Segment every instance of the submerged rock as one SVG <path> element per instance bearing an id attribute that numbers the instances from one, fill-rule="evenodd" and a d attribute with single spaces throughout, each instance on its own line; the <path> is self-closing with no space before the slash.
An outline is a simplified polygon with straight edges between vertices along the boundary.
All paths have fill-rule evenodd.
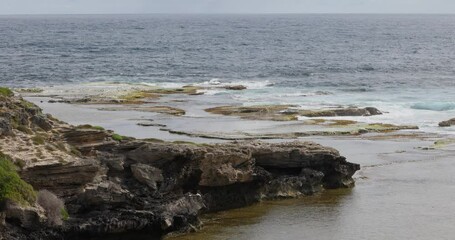
<path id="1" fill-rule="evenodd" d="M 453 119 L 448 119 L 450 120 L 440 122 L 439 125 L 441 127 L 449 127 L 455 125 L 455 118 L 451 118 Z"/>
<path id="2" fill-rule="evenodd" d="M 316 110 L 302 110 L 293 105 L 261 105 L 259 106 L 223 106 L 206 109 L 205 111 L 216 114 L 232 116 L 237 116 L 245 119 L 260 120 L 287 121 L 291 121 L 298 120 L 298 116 L 313 117 L 324 117 L 347 116 L 370 116 L 383 114 L 378 109 L 373 107 L 359 108 L 352 107 Z"/>
<path id="3" fill-rule="evenodd" d="M 243 90 L 247 89 L 247 87 L 243 85 L 230 85 L 222 87 L 228 90 Z"/>
<path id="4" fill-rule="evenodd" d="M 377 109 L 373 107 L 361 108 L 356 108 L 351 107 L 347 108 L 334 109 L 320 110 L 306 110 L 300 111 L 301 116 L 312 117 L 326 117 L 345 116 L 365 116 L 380 115 L 383 113 Z"/>

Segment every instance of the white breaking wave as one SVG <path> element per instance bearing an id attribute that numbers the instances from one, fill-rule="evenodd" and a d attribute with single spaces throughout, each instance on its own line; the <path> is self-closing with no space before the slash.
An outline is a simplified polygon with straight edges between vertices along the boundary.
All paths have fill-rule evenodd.
<path id="1" fill-rule="evenodd" d="M 223 80 L 216 78 L 212 78 L 214 79 L 200 83 L 196 83 L 192 85 L 204 87 L 219 86 L 225 86 L 242 85 L 244 86 L 248 89 L 262 89 L 268 87 L 273 86 L 274 83 L 268 80 L 262 81 L 253 81 L 255 80 L 250 81 L 246 80 L 230 81 L 221 81 Z"/>

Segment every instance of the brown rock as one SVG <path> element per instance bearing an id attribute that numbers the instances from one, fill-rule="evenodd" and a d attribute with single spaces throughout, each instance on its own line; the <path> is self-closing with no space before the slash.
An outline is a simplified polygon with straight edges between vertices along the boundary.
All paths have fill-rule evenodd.
<path id="1" fill-rule="evenodd" d="M 100 145 L 105 143 L 105 139 L 106 139 L 108 135 L 105 131 L 101 130 L 89 129 L 85 129 L 71 128 L 73 129 L 66 130 L 63 134 L 64 139 L 68 142 L 67 143 L 77 147 L 92 146 Z"/>
<path id="2" fill-rule="evenodd" d="M 381 115 L 382 113 L 377 109 L 372 107 L 362 108 L 354 108 L 350 107 L 348 108 L 333 109 L 321 110 L 311 111 L 305 110 L 300 112 L 301 115 L 308 117 L 323 117 L 342 116 L 364 116 Z"/>
<path id="3" fill-rule="evenodd" d="M 47 163 L 43 162 L 38 165 L 24 169 L 21 173 L 21 177 L 27 182 L 31 184 L 36 189 L 46 189 L 51 191 L 60 196 L 73 195 L 82 191 L 84 186 L 89 183 L 92 182 L 101 169 L 99 165 L 96 161 L 87 159 L 74 159 L 74 161 L 67 163 L 57 163 L 53 162 Z"/>
<path id="4" fill-rule="evenodd" d="M 349 116 L 369 116 L 383 114 L 377 109 L 372 107 L 362 108 L 356 108 L 352 107 L 346 108 L 326 109 L 318 110 L 305 110 L 297 109 L 296 106 L 290 105 L 261 105 L 257 106 L 223 106 L 206 109 L 205 111 L 216 114 L 219 114 L 231 116 L 238 116 L 245 119 L 262 120 L 287 121 L 293 121 L 298 119 L 298 116 L 315 117 Z"/>
<path id="5" fill-rule="evenodd" d="M 455 118 L 451 118 L 453 119 L 448 119 L 450 120 L 440 122 L 439 125 L 441 127 L 449 127 L 455 125 Z"/>
<path id="6" fill-rule="evenodd" d="M 243 85 L 230 85 L 222 87 L 228 90 L 242 90 L 247 89 L 247 87 Z"/>
<path id="7" fill-rule="evenodd" d="M 360 169 L 360 165 L 347 162 L 345 158 L 341 156 L 337 150 L 314 143 L 310 142 L 302 142 L 297 141 L 293 142 L 272 144 L 259 142 L 250 145 L 252 155 L 255 159 L 257 165 L 265 168 L 266 169 L 310 169 L 322 172 L 324 175 L 323 181 L 324 187 L 329 188 L 351 187 L 354 183 L 352 177 L 355 172 Z"/>

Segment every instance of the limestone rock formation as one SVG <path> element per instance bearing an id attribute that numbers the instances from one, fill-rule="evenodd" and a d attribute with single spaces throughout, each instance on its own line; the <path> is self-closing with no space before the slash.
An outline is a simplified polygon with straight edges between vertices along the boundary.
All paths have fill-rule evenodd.
<path id="1" fill-rule="evenodd" d="M 112 132 L 89 126 L 74 127 L 42 114 L 40 109 L 16 97 L 11 97 L 0 104 L 1 150 L 14 157 L 16 164 L 21 163 L 20 176 L 37 190 L 48 189 L 64 199 L 70 218 L 61 226 L 40 225 L 39 229 L 31 229 L 29 225 L 35 225 L 41 222 L 38 212 L 25 208 L 17 209 L 13 212 L 0 209 L 0 222 L 4 221 L 4 228 L 0 227 L 0 234 L 8 239 L 80 239 L 115 236 L 126 236 L 139 233 L 158 238 L 171 232 L 183 232 L 196 229 L 200 225 L 199 216 L 203 213 L 246 206 L 264 199 L 295 197 L 312 194 L 326 188 L 352 187 L 354 183 L 352 176 L 359 168 L 358 164 L 349 163 L 335 149 L 308 142 L 269 143 L 254 141 L 207 145 L 186 143 L 150 142 L 125 138 L 120 141 L 114 140 Z M 27 151 L 20 151 L 17 146 L 28 146 Z M 23 219 L 18 222 L 13 219 Z"/>
<path id="2" fill-rule="evenodd" d="M 313 117 L 324 117 L 347 116 L 369 116 L 382 114 L 382 112 L 376 108 L 372 107 L 360 108 L 355 107 L 337 108 L 332 108 L 316 110 L 302 110 L 293 105 L 260 105 L 256 106 L 223 106 L 206 109 L 205 111 L 216 114 L 232 116 L 237 116 L 245 119 L 260 120 L 287 121 L 293 121 L 298 119 L 298 116 Z"/>

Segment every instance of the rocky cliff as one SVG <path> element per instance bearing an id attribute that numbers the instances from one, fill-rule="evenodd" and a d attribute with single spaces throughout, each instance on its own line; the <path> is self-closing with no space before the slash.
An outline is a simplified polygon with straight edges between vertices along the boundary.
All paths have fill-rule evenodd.
<path id="1" fill-rule="evenodd" d="M 98 127 L 86 126 L 71 126 L 41 113 L 41 109 L 17 97 L 0 95 L 0 150 L 17 165 L 21 177 L 37 190 L 46 189 L 53 192 L 63 199 L 70 216 L 61 226 L 48 226 L 42 218 L 39 206 L 13 207 L 3 206 L 0 210 L 0 234 L 5 239 L 107 239 L 118 236 L 143 236 L 159 238 L 169 233 L 190 231 L 199 228 L 199 216 L 207 212 L 242 207 L 266 199 L 296 197 L 313 194 L 326 188 L 339 188 L 352 187 L 354 183 L 352 176 L 359 168 L 358 164 L 349 163 L 335 149 L 308 142 L 268 143 L 255 141 L 208 145 L 137 140 L 119 136 Z"/>

